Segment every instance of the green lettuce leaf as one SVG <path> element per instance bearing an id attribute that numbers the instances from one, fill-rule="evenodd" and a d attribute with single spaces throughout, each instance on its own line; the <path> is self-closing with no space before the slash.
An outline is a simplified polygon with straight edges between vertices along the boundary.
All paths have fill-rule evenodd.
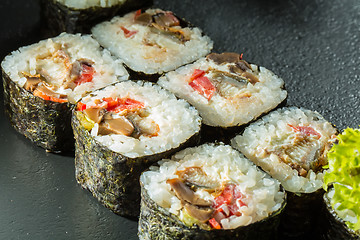
<path id="1" fill-rule="evenodd" d="M 331 202 L 332 207 L 337 211 L 350 210 L 354 212 L 357 219 L 357 223 L 346 222 L 347 226 L 357 232 L 360 228 L 360 208 L 358 204 L 360 203 L 360 129 L 346 128 L 344 132 L 337 137 L 339 141 L 338 144 L 334 144 L 328 154 L 328 169 L 324 176 L 324 189 L 327 190 L 329 185 L 333 185 L 335 192 Z"/>

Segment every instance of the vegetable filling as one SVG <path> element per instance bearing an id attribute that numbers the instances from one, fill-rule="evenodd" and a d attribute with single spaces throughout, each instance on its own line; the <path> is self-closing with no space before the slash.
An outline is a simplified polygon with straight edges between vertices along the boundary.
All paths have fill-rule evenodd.
<path id="1" fill-rule="evenodd" d="M 65 89 L 69 89 L 73 90 L 75 87 L 85 83 L 92 82 L 95 71 L 92 61 L 87 59 L 78 59 L 73 62 L 72 63 L 69 55 L 66 51 L 65 47 L 57 43 L 53 43 L 52 46 L 54 49 L 50 50 L 45 54 L 36 56 L 36 73 L 32 74 L 25 72 L 21 72 L 21 75 L 26 78 L 26 82 L 24 88 L 28 91 L 32 92 L 34 95 L 44 99 L 56 102 L 67 102 L 67 95 L 61 93 Z"/>
<path id="2" fill-rule="evenodd" d="M 206 228 L 207 225 L 214 229 L 219 229 L 223 228 L 221 221 L 232 216 L 241 216 L 242 214 L 240 210 L 241 207 L 246 205 L 242 200 L 244 197 L 240 189 L 236 184 L 228 183 L 220 185 L 212 181 L 200 167 L 189 167 L 182 171 L 177 171 L 176 173 L 180 178 L 168 179 L 167 182 L 171 187 L 177 197 L 181 200 L 183 216 L 187 216 L 185 222 L 190 223 L 197 223 Z M 199 197 L 195 192 L 196 191 L 203 190 L 211 194 L 213 200 L 205 200 Z"/>
<path id="3" fill-rule="evenodd" d="M 188 81 L 189 86 L 195 91 L 210 101 L 214 94 L 217 94 L 226 99 L 251 97 L 251 94 L 243 91 L 239 96 L 238 91 L 246 88 L 248 84 L 255 84 L 260 81 L 252 70 L 251 66 L 244 60 L 242 60 L 242 55 L 234 53 L 224 53 L 220 54 L 212 53 L 207 56 L 207 59 L 212 61 L 219 66 L 226 65 L 227 63 L 227 71 L 217 69 L 209 68 L 206 70 L 195 69 Z"/>
<path id="4" fill-rule="evenodd" d="M 80 121 L 83 126 L 88 130 L 92 130 L 92 134 L 99 135 L 119 134 L 131 137 L 138 138 L 141 136 L 153 137 L 158 135 L 159 127 L 155 122 L 147 117 L 149 115 L 148 111 L 145 107 L 144 103 L 130 98 L 113 98 L 109 97 L 107 98 L 97 99 L 94 101 L 95 105 L 88 106 L 81 102 L 78 103 L 77 108 L 83 114 Z"/>

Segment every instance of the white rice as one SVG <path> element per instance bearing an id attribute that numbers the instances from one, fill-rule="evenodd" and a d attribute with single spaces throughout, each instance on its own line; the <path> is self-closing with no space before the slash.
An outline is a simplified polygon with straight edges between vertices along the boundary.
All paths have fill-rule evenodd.
<path id="1" fill-rule="evenodd" d="M 58 2 L 70 8 L 79 9 L 84 9 L 92 7 L 103 7 L 103 8 L 107 7 L 111 7 L 115 5 L 122 4 L 127 0 L 55 0 Z"/>
<path id="2" fill-rule="evenodd" d="M 74 103 L 87 93 L 104 87 L 115 82 L 128 79 L 128 74 L 123 65 L 122 61 L 118 59 L 114 59 L 107 50 L 102 50 L 99 44 L 89 35 L 71 34 L 62 33 L 58 37 L 43 40 L 38 43 L 23 47 L 13 52 L 5 58 L 1 65 L 8 76 L 22 88 L 27 80 L 20 72 L 25 72 L 33 75 L 37 74 L 36 70 L 40 58 L 47 55 L 51 56 L 57 54 L 57 45 L 61 44 L 61 50 L 65 52 L 69 57 L 69 61 L 71 64 L 80 59 L 91 60 L 94 64 L 91 66 L 95 69 L 95 73 L 91 82 L 81 84 L 72 89 L 60 86 L 55 92 L 67 95 L 69 102 Z M 63 72 L 59 64 L 54 63 L 51 59 L 48 59 L 47 65 L 49 73 L 51 71 L 55 80 L 60 82 L 68 72 Z"/>
<path id="3" fill-rule="evenodd" d="M 262 114 L 271 110 L 281 103 L 286 98 L 287 93 L 283 88 L 284 84 L 283 80 L 270 71 L 263 67 L 258 68 L 256 65 L 251 65 L 254 74 L 260 81 L 254 84 L 248 83 L 246 87 L 242 89 L 238 89 L 232 87 L 226 91 L 233 92 L 231 97 L 225 97 L 218 94 L 218 89 L 210 100 L 207 99 L 192 88 L 189 84 L 189 80 L 195 69 L 199 69 L 205 71 L 212 69 L 229 72 L 228 68 L 229 64 L 217 65 L 213 61 L 202 58 L 194 63 L 180 68 L 167 74 L 159 79 L 158 84 L 172 92 L 178 97 L 186 100 L 198 110 L 203 119 L 203 123 L 207 125 L 225 127 L 238 126 L 249 122 Z M 250 95 L 250 97 L 244 97 L 244 95 Z"/>
<path id="4" fill-rule="evenodd" d="M 107 147 L 111 150 L 132 158 L 155 154 L 169 150 L 177 147 L 195 134 L 199 132 L 201 123 L 201 119 L 196 110 L 183 100 L 177 100 L 174 95 L 156 85 L 149 83 L 134 82 L 130 81 L 124 81 L 113 86 L 109 86 L 101 90 L 95 92 L 80 100 L 88 106 L 94 105 L 94 100 L 110 97 L 129 98 L 144 103 L 145 107 L 149 114 L 144 120 L 145 122 L 154 122 L 159 126 L 159 131 L 157 136 L 150 137 L 142 135 L 137 139 L 129 136 L 115 134 L 107 135 L 97 135 L 97 131 L 93 129 L 91 133 L 100 144 Z"/>
<path id="5" fill-rule="evenodd" d="M 174 27 L 190 33 L 190 40 L 183 43 L 176 41 L 167 35 L 152 32 L 150 28 L 134 22 L 135 11 L 122 17 L 116 17 L 109 21 L 98 24 L 92 30 L 93 37 L 98 40 L 100 44 L 106 48 L 116 56 L 122 59 L 128 67 L 135 71 L 150 74 L 159 74 L 173 70 L 185 64 L 192 62 L 209 53 L 213 46 L 213 43 L 208 36 L 203 36 L 200 28 L 182 28 L 179 26 Z M 131 31 L 138 31 L 133 36 L 126 38 L 121 28 L 122 26 Z M 145 12 L 152 14 L 162 10 L 156 9 L 149 9 Z M 144 44 L 144 41 L 151 42 L 152 46 Z"/>
<path id="6" fill-rule="evenodd" d="M 222 186 L 229 183 L 236 184 L 240 189 L 243 196 L 242 201 L 247 205 L 240 208 L 241 216 L 238 217 L 234 215 L 221 220 L 222 227 L 225 229 L 232 229 L 259 221 L 267 217 L 273 212 L 279 209 L 284 199 L 284 192 L 279 191 L 280 187 L 279 182 L 263 172 L 241 154 L 229 146 L 223 145 L 206 144 L 197 147 L 185 149 L 172 156 L 171 160 L 165 159 L 159 162 L 159 167 L 152 166 L 149 171 L 144 172 L 141 176 L 140 179 L 151 199 L 159 205 L 177 216 L 181 219 L 184 211 L 181 202 L 176 196 L 170 185 L 165 182 L 169 179 L 178 178 L 175 171 L 180 171 L 190 167 L 199 167 L 204 171 L 207 176 L 203 181 L 215 182 Z M 202 199 L 207 200 L 214 201 L 214 196 L 200 187 L 195 193 Z"/>
<path id="7" fill-rule="evenodd" d="M 306 177 L 299 176 L 298 171 L 281 161 L 277 154 L 275 154 L 276 149 L 292 144 L 296 134 L 289 125 L 296 126 L 308 126 L 312 128 L 322 136 L 314 143 L 318 150 L 330 145 L 333 141 L 337 130 L 318 113 L 301 108 L 291 107 L 280 109 L 269 114 L 247 127 L 242 135 L 237 136 L 231 140 L 231 144 L 234 148 L 238 149 L 247 157 L 273 177 L 279 180 L 287 191 L 303 193 L 311 193 L 321 188 L 323 183 L 323 173 L 319 171 L 315 173 L 312 169 L 308 171 Z"/>

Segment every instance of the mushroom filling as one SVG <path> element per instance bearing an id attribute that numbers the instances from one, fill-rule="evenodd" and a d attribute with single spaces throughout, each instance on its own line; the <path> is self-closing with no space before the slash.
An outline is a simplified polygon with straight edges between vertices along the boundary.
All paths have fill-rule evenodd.
<path id="1" fill-rule="evenodd" d="M 152 119 L 148 118 L 149 114 L 143 103 L 129 98 L 120 99 L 120 98 L 112 99 L 114 98 L 105 98 L 101 99 L 95 99 L 96 105 L 89 107 L 82 103 L 78 103 L 78 110 L 85 114 L 86 118 L 81 118 L 81 121 L 88 121 L 81 124 L 88 130 L 93 128 L 96 123 L 98 126 L 97 135 L 105 135 L 116 134 L 123 135 L 135 138 L 139 138 L 141 136 L 153 137 L 158 135 L 159 127 Z M 90 127 L 86 127 L 89 121 L 92 123 Z"/>
<path id="2" fill-rule="evenodd" d="M 168 11 L 162 11 L 154 14 L 150 14 L 145 12 L 139 15 L 135 15 L 134 23 L 135 23 L 151 27 L 151 30 L 156 33 L 168 34 L 169 36 L 173 37 L 183 43 L 190 40 L 189 34 L 181 29 L 181 22 L 172 12 Z"/>
<path id="3" fill-rule="evenodd" d="M 228 64 L 228 67 L 231 74 L 236 79 L 245 79 L 253 85 L 259 81 L 258 77 L 255 75 L 249 63 L 248 63 L 244 60 L 242 60 L 242 55 L 235 53 L 230 52 L 220 53 L 222 54 L 213 53 L 209 54 L 206 58 L 209 60 L 211 60 L 218 65 L 223 65 Z"/>
<path id="4" fill-rule="evenodd" d="M 211 206 L 213 204 L 209 201 L 204 200 L 198 197 L 193 190 L 186 185 L 181 179 L 177 178 L 174 179 L 171 179 L 167 180 L 167 182 L 180 200 L 188 214 L 192 217 L 204 223 L 208 221 L 212 216 L 214 211 Z"/>
<path id="5" fill-rule="evenodd" d="M 224 53 L 220 54 L 212 53 L 207 56 L 207 59 L 212 61 L 219 66 L 227 64 L 229 70 L 227 71 L 219 70 L 214 68 L 210 68 L 205 71 L 196 68 L 189 80 L 189 85 L 196 91 L 210 101 L 215 92 L 224 98 L 231 100 L 251 97 L 251 93 L 242 90 L 247 88 L 249 83 L 253 85 L 260 81 L 255 74 L 251 67 L 246 61 L 241 59 L 241 55 L 234 53 Z"/>
<path id="6" fill-rule="evenodd" d="M 242 200 L 244 197 L 237 185 L 230 183 L 219 184 L 206 175 L 206 173 L 199 167 L 189 167 L 184 170 L 174 173 L 180 177 L 177 178 L 169 179 L 165 182 L 170 185 L 176 196 L 181 202 L 183 211 L 197 222 L 201 223 L 208 224 L 213 228 L 219 229 L 221 220 L 233 216 L 241 216 L 240 207 L 246 205 Z M 203 190 L 210 193 L 212 197 L 211 201 L 203 199 L 195 192 Z"/>
<path id="7" fill-rule="evenodd" d="M 94 64 L 91 60 L 83 59 L 78 59 L 73 62 L 72 63 L 70 57 L 60 45 L 61 44 L 53 43 L 54 51 L 44 54 L 36 56 L 36 74 L 32 75 L 25 72 L 21 72 L 21 75 L 27 79 L 24 86 L 26 90 L 31 92 L 36 96 L 38 96 L 47 100 L 58 101 L 65 101 L 68 97 L 64 94 L 60 94 L 61 89 L 70 89 L 72 90 L 77 86 L 87 82 L 91 82 L 95 73 L 93 65 Z"/>

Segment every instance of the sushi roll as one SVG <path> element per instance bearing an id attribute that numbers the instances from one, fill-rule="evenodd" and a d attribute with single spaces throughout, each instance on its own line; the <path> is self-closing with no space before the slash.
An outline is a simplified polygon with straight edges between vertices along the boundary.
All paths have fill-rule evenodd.
<path id="1" fill-rule="evenodd" d="M 94 92 L 82 99 L 74 111 L 72 124 L 76 141 L 75 150 L 75 169 L 77 181 L 83 188 L 87 189 L 105 206 L 121 216 L 135 217 L 139 216 L 140 198 L 140 190 L 139 179 L 141 172 L 157 161 L 185 147 L 198 144 L 201 119 L 196 110 L 183 100 L 177 100 L 175 96 L 158 86 L 148 82 L 138 81 L 140 82 L 125 81 Z"/>
<path id="2" fill-rule="evenodd" d="M 281 187 L 279 182 L 262 171 L 237 151 L 229 146 L 221 144 L 206 144 L 192 148 L 188 148 L 177 153 L 170 159 L 163 159 L 142 174 L 140 178 L 141 190 L 141 212 L 139 221 L 138 234 L 140 239 L 252 239 L 276 239 L 279 216 L 286 203 L 286 193 Z"/>
<path id="3" fill-rule="evenodd" d="M 240 151 L 248 158 L 274 178 L 280 181 L 282 185 L 288 193 L 288 204 L 283 216 L 281 225 L 282 231 L 286 238 L 302 236 L 310 232 L 314 233 L 316 219 L 320 212 L 323 191 L 322 189 L 324 172 L 323 174 L 323 168 L 327 163 L 327 153 L 331 147 L 336 138 L 337 130 L 318 113 L 301 108 L 293 107 L 285 107 L 272 112 L 259 120 L 249 125 L 242 134 L 237 136 L 231 140 L 232 146 Z"/>
<path id="4" fill-rule="evenodd" d="M 284 89 L 284 81 L 266 68 L 250 64 L 242 59 L 242 55 L 235 53 L 226 52 L 220 54 L 212 53 L 192 64 L 187 65 L 169 73 L 159 79 L 158 84 L 174 93 L 177 97 L 185 99 L 198 110 L 208 131 L 204 132 L 204 137 L 209 138 L 212 134 L 226 142 L 225 138 L 230 136 L 238 131 L 237 127 L 248 123 L 263 114 L 268 112 L 276 107 L 286 99 L 287 93 Z"/>
<path id="5" fill-rule="evenodd" d="M 130 13 L 122 17 L 114 17 L 111 21 L 100 23 L 92 29 L 92 33 L 95 39 L 103 46 L 116 56 L 122 59 L 130 70 L 131 79 L 142 79 L 157 80 L 160 74 L 173 70 L 181 66 L 194 61 L 208 54 L 212 48 L 213 44 L 209 37 L 203 35 L 199 28 L 190 26 L 188 23 L 177 17 L 171 12 L 158 9 L 149 9 L 144 12 L 138 11 Z"/>
<path id="6" fill-rule="evenodd" d="M 324 196 L 325 207 L 323 207 L 325 219 L 321 222 L 325 224 L 323 234 L 323 239 L 330 240 L 360 239 L 360 210 L 359 206 L 360 198 L 360 160 L 360 130 L 356 129 L 346 128 L 342 134 L 338 135 L 338 143 L 333 145 L 333 146 L 328 154 L 328 169 L 324 175 L 324 188 L 327 192 Z"/>
<path id="7" fill-rule="evenodd" d="M 57 37 L 44 40 L 29 46 L 23 47 L 7 56 L 1 63 L 4 89 L 5 110 L 12 124 L 16 130 L 38 145 L 52 152 L 71 152 L 75 148 L 71 126 L 71 106 L 89 92 L 128 78 L 128 74 L 120 60 L 115 60 L 108 51 L 101 49 L 98 43 L 88 35 L 84 36 L 68 34 L 62 34 Z"/>
<path id="8" fill-rule="evenodd" d="M 151 6 L 153 1 L 151 0 L 41 0 L 41 13 L 43 22 L 46 23 L 47 32 L 56 35 L 62 32 L 75 33 L 90 33 L 91 28 L 95 25 L 103 21 L 108 20 L 117 15 L 127 13 L 134 10 Z"/>

